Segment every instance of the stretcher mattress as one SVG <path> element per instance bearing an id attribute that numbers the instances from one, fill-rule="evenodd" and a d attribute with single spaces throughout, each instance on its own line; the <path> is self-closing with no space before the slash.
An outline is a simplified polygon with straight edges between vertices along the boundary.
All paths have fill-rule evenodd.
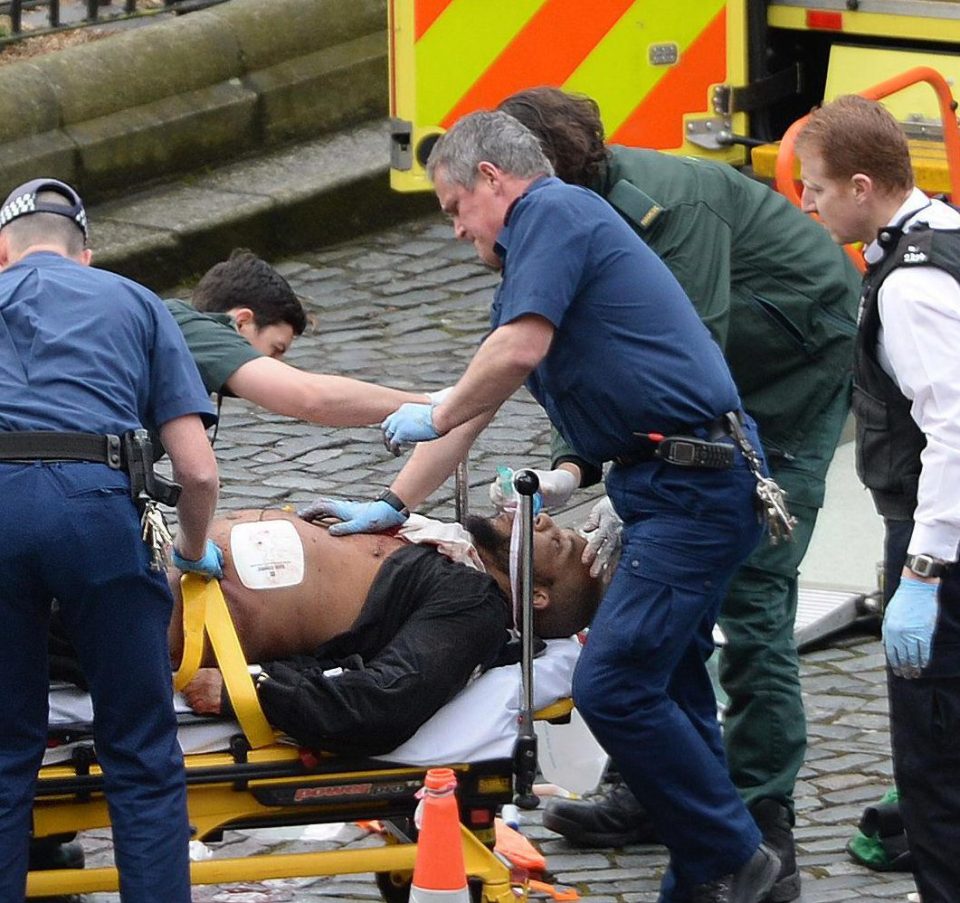
<path id="1" fill-rule="evenodd" d="M 522 696 L 520 668 L 519 664 L 492 669 L 474 680 L 421 727 L 412 738 L 388 754 L 377 757 L 386 761 L 425 766 L 458 762 L 475 762 L 511 756 L 516 737 Z M 534 708 L 539 709 L 570 695 L 572 676 L 580 649 L 579 640 L 572 638 L 546 641 L 546 650 L 534 662 Z M 230 738 L 242 731 L 236 722 L 224 719 L 201 718 L 193 714 L 180 694 L 175 694 L 175 704 L 180 720 L 179 737 L 184 753 L 190 755 L 228 749 Z M 81 742 L 89 742 L 92 708 L 90 696 L 72 685 L 58 685 L 50 689 L 50 736 L 85 737 Z M 43 764 L 54 764 L 70 758 L 76 741 L 52 745 L 45 753 Z"/>

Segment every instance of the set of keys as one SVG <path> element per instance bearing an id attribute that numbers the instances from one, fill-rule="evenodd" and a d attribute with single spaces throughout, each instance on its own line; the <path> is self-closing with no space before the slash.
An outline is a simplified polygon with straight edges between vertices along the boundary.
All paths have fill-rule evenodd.
<path id="1" fill-rule="evenodd" d="M 142 538 L 149 549 L 151 554 L 151 569 L 157 571 L 165 570 L 168 562 L 168 552 L 172 544 L 172 536 L 166 525 L 161 511 L 157 503 L 152 500 L 146 500 L 141 518 Z"/>
<path id="2" fill-rule="evenodd" d="M 797 521 L 796 517 L 790 514 L 786 504 L 786 492 L 772 479 L 756 473 L 757 483 L 756 492 L 762 517 L 765 519 L 769 533 L 771 544 L 776 545 L 782 540 L 789 541 L 792 537 L 792 533 Z"/>
<path id="3" fill-rule="evenodd" d="M 763 474 L 761 460 L 742 429 L 737 417 L 733 412 L 725 415 L 732 435 L 740 447 L 749 468 L 757 482 L 756 493 L 758 512 L 762 522 L 766 522 L 771 544 L 776 545 L 782 540 L 790 542 L 797 519 L 789 512 L 786 502 L 787 493 L 771 478 Z"/>

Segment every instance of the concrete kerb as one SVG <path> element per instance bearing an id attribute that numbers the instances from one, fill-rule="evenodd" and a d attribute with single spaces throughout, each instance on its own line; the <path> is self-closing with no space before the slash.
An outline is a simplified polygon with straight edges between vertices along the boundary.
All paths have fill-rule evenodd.
<path id="1" fill-rule="evenodd" d="M 279 255 L 354 236 L 437 210 L 435 198 L 430 194 L 404 195 L 390 191 L 388 180 L 388 124 L 383 120 L 364 124 L 332 135 L 234 163 L 167 185 L 155 187 L 88 208 L 95 264 L 121 273 L 159 290 L 181 283 L 228 255 L 235 246 L 246 246 L 265 256 Z"/>
<path id="2" fill-rule="evenodd" d="M 386 112 L 385 0 L 356 0 L 349 5 L 327 0 L 231 0 L 208 10 L 118 33 L 106 39 L 0 68 L 0 185 L 12 185 L 43 172 L 75 183 L 88 199 L 97 199 L 110 190 L 193 169 L 281 142 L 309 137 Z"/>
<path id="3" fill-rule="evenodd" d="M 434 209 L 432 198 L 395 195 L 389 190 L 387 176 L 388 136 L 382 118 L 387 107 L 386 0 L 269 0 L 230 0 L 207 10 L 115 34 L 103 40 L 0 68 L 0 192 L 38 175 L 56 176 L 77 186 L 88 205 L 97 262 L 160 289 L 197 275 L 240 244 L 268 257 L 347 237 Z"/>

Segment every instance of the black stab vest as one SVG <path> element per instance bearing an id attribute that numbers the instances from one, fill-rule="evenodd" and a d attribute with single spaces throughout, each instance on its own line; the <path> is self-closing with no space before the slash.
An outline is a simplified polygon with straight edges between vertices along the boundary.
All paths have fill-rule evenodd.
<path id="1" fill-rule="evenodd" d="M 911 402 L 902 393 L 896 383 L 882 368 L 877 358 L 877 341 L 880 325 L 878 295 L 884 281 L 894 269 L 914 266 L 935 267 L 944 271 L 960 284 L 960 231 L 923 227 L 906 232 L 894 226 L 880 231 L 878 240 L 885 254 L 865 275 L 854 367 L 853 410 L 856 417 L 856 463 L 858 475 L 866 487 L 871 490 L 878 513 L 891 520 L 911 520 L 917 503 L 917 490 L 921 467 L 920 456 L 926 444 L 925 436 L 910 415 Z"/>

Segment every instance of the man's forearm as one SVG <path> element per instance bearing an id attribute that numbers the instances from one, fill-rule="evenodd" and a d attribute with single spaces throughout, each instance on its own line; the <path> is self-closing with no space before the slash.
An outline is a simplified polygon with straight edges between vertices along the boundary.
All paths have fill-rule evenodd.
<path id="1" fill-rule="evenodd" d="M 917 494 L 918 503 L 914 515 L 914 526 L 908 550 L 911 554 L 928 554 L 947 561 L 955 561 L 960 540 L 960 504 L 955 487 L 960 486 L 960 453 L 940 441 L 938 437 L 927 434 L 927 445 L 921 456 L 922 465 Z M 951 487 L 950 491 L 944 491 L 943 487 Z"/>
<path id="2" fill-rule="evenodd" d="M 447 479 L 453 474 L 457 466 L 466 456 L 474 440 L 494 416 L 491 411 L 457 427 L 440 439 L 433 442 L 418 444 L 407 463 L 389 487 L 411 510 L 419 506 Z"/>
<path id="3" fill-rule="evenodd" d="M 215 509 L 219 488 L 216 461 L 199 416 L 187 415 L 168 422 L 160 427 L 160 436 L 171 460 L 174 479 L 182 485 L 182 492 L 177 507 L 179 528 L 176 547 L 184 558 L 196 560 L 204 554 L 207 531 Z"/>
<path id="4" fill-rule="evenodd" d="M 428 400 L 424 395 L 381 386 L 346 377 L 302 371 L 274 359 L 263 357 L 243 364 L 227 379 L 226 386 L 233 393 L 271 411 L 326 426 L 337 427 L 375 425 L 402 404 L 410 402 L 423 403 Z"/>
<path id="5" fill-rule="evenodd" d="M 441 435 L 474 418 L 483 415 L 489 420 L 504 401 L 511 396 L 546 355 L 554 332 L 553 325 L 541 317 L 529 315 L 498 328 L 488 336 L 477 352 L 464 374 L 444 401 L 436 407 L 433 413 L 433 425 Z"/>
<path id="6" fill-rule="evenodd" d="M 183 557 L 194 560 L 202 556 L 206 545 L 206 535 L 215 510 L 219 490 L 215 469 L 209 478 L 196 475 L 182 476 L 174 466 L 174 477 L 184 486 L 177 506 L 178 522 L 178 536 L 176 546 Z"/>
<path id="7" fill-rule="evenodd" d="M 350 378 L 327 375 L 310 374 L 314 382 L 314 391 L 300 419 L 335 427 L 377 424 L 400 405 L 406 403 L 423 403 L 428 400 L 425 395 L 381 386 Z"/>

